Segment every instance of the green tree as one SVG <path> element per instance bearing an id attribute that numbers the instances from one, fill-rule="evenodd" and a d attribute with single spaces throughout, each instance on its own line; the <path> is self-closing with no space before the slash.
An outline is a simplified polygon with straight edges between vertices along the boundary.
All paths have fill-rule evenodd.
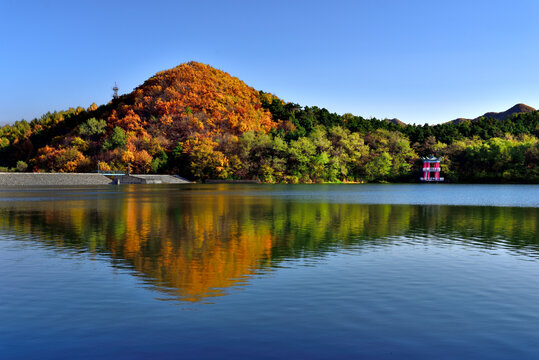
<path id="1" fill-rule="evenodd" d="M 386 152 L 382 152 L 382 153 L 376 156 L 372 161 L 368 162 L 365 166 L 365 173 L 369 181 L 381 180 L 385 180 L 388 175 L 390 174 L 392 166 L 392 158 L 390 154 Z"/>
<path id="2" fill-rule="evenodd" d="M 152 161 L 151 165 L 151 169 L 152 173 L 157 173 L 164 168 L 168 161 L 168 157 L 166 153 L 162 150 L 158 157 L 155 157 Z"/>
<path id="3" fill-rule="evenodd" d="M 120 149 L 124 149 L 127 144 L 127 136 L 125 131 L 121 128 L 117 126 L 115 127 L 114 127 L 113 131 L 109 138 L 106 139 L 103 144 L 103 149 L 107 150 Z"/>
<path id="4" fill-rule="evenodd" d="M 88 138 L 95 139 L 106 132 L 107 125 L 106 121 L 102 119 L 98 120 L 95 118 L 91 118 L 79 126 L 79 134 Z"/>
<path id="5" fill-rule="evenodd" d="M 297 140 L 291 141 L 289 147 L 289 158 L 288 165 L 290 174 L 297 177 L 301 182 L 309 182 L 311 179 L 311 174 L 313 170 L 313 161 L 316 154 L 316 147 L 309 137 L 302 137 Z"/>

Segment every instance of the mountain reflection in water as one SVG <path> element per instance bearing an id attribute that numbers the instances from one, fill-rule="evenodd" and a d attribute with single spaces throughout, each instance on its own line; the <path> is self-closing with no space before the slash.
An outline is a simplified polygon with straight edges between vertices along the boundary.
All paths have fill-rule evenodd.
<path id="1" fill-rule="evenodd" d="M 229 287 L 246 284 L 251 275 L 268 272 L 291 259 L 305 258 L 315 260 L 337 250 L 368 251 L 380 247 L 407 244 L 424 245 L 436 242 L 495 251 L 503 250 L 531 257 L 539 256 L 538 223 L 538 208 L 412 205 L 375 205 L 289 200 L 284 197 L 258 196 L 242 196 L 227 193 L 222 187 L 213 187 L 211 191 L 183 191 L 171 188 L 125 186 L 115 190 L 104 188 L 100 191 L 81 189 L 75 192 L 65 190 L 26 192 L 13 191 L 0 202 L 0 236 L 14 236 L 21 241 L 28 241 L 69 254 L 83 252 L 111 258 L 113 266 L 130 267 L 150 285 L 174 299 L 197 302 L 226 294 Z"/>

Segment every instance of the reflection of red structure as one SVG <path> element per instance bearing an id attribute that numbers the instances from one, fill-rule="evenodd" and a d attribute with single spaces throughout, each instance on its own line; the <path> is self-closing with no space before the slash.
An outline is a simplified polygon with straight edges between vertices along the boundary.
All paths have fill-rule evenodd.
<path id="1" fill-rule="evenodd" d="M 441 172 L 440 163 L 440 159 L 433 157 L 423 158 L 423 177 L 420 178 L 421 181 L 430 182 L 437 182 L 444 181 L 444 177 L 440 177 L 440 170 Z"/>

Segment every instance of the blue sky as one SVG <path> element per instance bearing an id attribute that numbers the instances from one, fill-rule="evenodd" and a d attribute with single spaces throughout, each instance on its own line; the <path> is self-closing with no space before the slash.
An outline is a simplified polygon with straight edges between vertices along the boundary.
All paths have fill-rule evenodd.
<path id="1" fill-rule="evenodd" d="M 539 0 L 473 1 L 301 1 L 48 1 L 0 0 L 0 124 L 24 119 L 30 120 L 48 111 L 109 102 L 115 80 L 123 94 L 129 92 L 153 74 L 191 60 L 207 63 L 238 77 L 254 88 L 274 93 L 285 100 L 305 105 L 316 105 L 341 114 L 349 112 L 366 117 L 398 118 L 408 123 L 439 123 L 459 117 L 474 117 L 489 111 L 502 111 L 519 102 L 539 108 Z"/>

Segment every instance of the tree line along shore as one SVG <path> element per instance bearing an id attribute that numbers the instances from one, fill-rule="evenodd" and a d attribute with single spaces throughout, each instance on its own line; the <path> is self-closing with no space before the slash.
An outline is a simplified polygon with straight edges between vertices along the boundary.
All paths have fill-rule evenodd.
<path id="1" fill-rule="evenodd" d="M 405 124 L 395 119 L 368 119 L 350 114 L 339 115 L 322 108 L 303 106 L 282 100 L 272 94 L 253 89 L 237 78 L 207 65 L 191 62 L 156 74 L 130 93 L 115 98 L 107 104 L 48 113 L 29 122 L 22 120 L 0 128 L 0 171 L 37 172 L 94 172 L 99 162 L 101 170 L 126 171 L 143 174 L 159 173 L 178 174 L 191 180 L 254 180 L 267 183 L 367 182 L 410 182 L 418 180 L 421 167 L 421 157 L 434 156 L 442 158 L 442 174 L 448 182 L 494 182 L 539 183 L 539 112 L 527 107 L 519 113 L 507 113 L 500 120 L 494 112 L 473 120 L 462 119 L 437 125 Z"/>

